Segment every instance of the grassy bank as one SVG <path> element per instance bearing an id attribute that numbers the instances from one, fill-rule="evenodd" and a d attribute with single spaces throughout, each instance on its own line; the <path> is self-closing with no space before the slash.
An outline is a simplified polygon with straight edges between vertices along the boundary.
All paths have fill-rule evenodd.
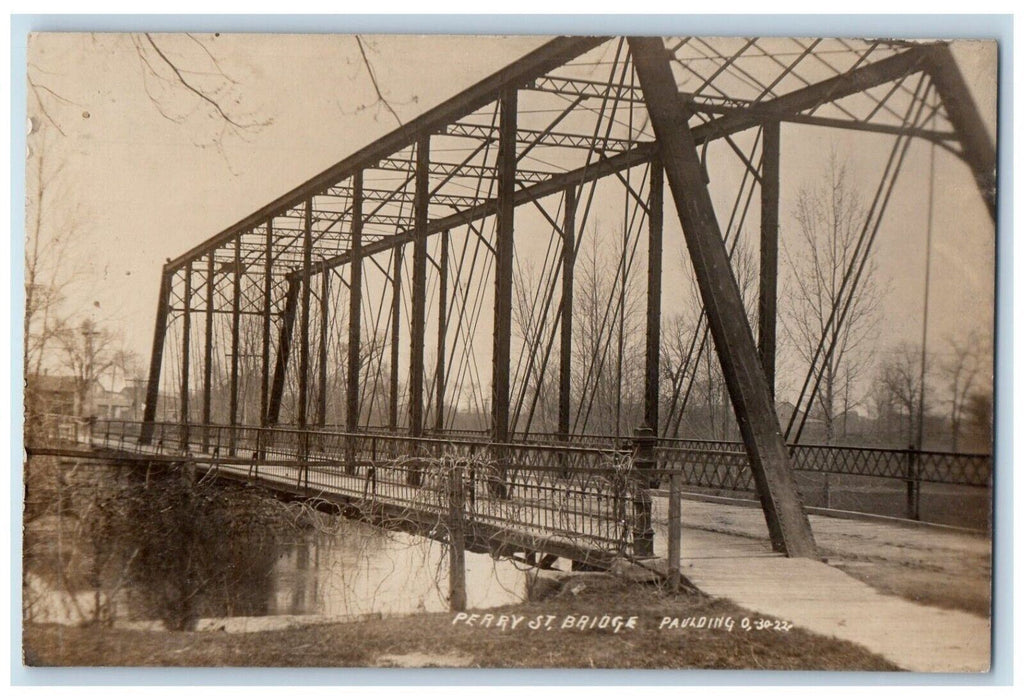
<path id="1" fill-rule="evenodd" d="M 313 625 L 280 631 L 237 634 L 218 632 L 149 632 L 102 628 L 26 625 L 24 638 L 25 660 L 29 665 L 102 666 L 251 666 L 275 667 L 458 666 L 493 668 L 531 668 L 542 667 L 597 668 L 897 670 L 892 664 L 856 645 L 798 630 L 756 629 L 758 616 L 724 601 L 687 593 L 671 594 L 650 586 L 601 577 L 573 578 L 544 600 L 477 613 L 493 615 L 487 628 L 482 617 L 453 624 L 454 616 L 445 612 L 346 624 Z M 658 629 L 665 617 L 680 620 L 721 619 L 723 627 Z M 579 630 L 580 615 L 599 616 L 621 616 L 619 632 L 587 623 Z M 504 630 L 496 626 L 502 615 L 509 618 Z M 744 617 L 753 623 L 751 630 L 742 629 Z M 571 615 L 577 626 L 562 628 Z M 629 617 L 635 617 L 634 629 L 627 629 Z M 512 630 L 513 615 L 523 618 Z M 724 626 L 730 618 L 734 626 L 731 631 Z"/>

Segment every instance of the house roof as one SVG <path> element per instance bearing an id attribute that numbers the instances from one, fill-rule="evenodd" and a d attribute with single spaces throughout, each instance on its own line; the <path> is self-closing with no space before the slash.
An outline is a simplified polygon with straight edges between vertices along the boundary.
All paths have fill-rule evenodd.
<path id="1" fill-rule="evenodd" d="M 118 392 L 114 392 L 104 391 L 94 399 L 95 403 L 102 406 L 129 407 L 134 403 L 127 397 Z"/>
<path id="2" fill-rule="evenodd" d="M 72 393 L 76 391 L 76 379 L 72 376 L 48 375 L 30 375 L 26 381 L 27 386 L 38 392 L 55 393 Z"/>

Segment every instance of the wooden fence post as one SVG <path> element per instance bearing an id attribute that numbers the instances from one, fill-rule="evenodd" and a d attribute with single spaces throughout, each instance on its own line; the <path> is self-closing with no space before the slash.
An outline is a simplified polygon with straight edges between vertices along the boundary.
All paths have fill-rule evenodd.
<path id="1" fill-rule="evenodd" d="M 681 477 L 679 471 L 673 471 L 669 478 L 668 515 L 668 586 L 670 591 L 678 592 L 680 584 L 681 530 Z"/>
<path id="2" fill-rule="evenodd" d="M 448 475 L 449 527 L 449 607 L 451 612 L 463 612 L 466 608 L 465 536 L 464 523 L 464 490 L 463 467 L 454 461 Z"/>

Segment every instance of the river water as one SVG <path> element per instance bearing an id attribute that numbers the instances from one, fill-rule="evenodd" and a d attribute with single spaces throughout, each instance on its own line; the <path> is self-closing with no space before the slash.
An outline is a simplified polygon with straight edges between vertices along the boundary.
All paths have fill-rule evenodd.
<path id="1" fill-rule="evenodd" d="M 343 621 L 368 617 L 447 611 L 448 573 L 446 546 L 430 539 L 381 529 L 361 522 L 332 517 L 320 522 L 322 527 L 282 533 L 269 575 L 253 577 L 226 595 L 207 595 L 197 629 L 219 629 L 229 631 L 256 631 L 315 621 Z M 466 552 L 467 605 L 472 608 L 488 608 L 520 602 L 526 598 L 527 576 L 523 569 L 509 560 L 496 560 L 487 555 Z M 24 590 L 27 619 L 42 623 L 77 624 L 92 618 L 96 597 L 92 590 L 62 591 L 46 583 L 29 569 Z M 140 610 L 130 589 L 120 589 L 113 599 L 116 626 L 156 630 L 162 626 Z"/>
<path id="2" fill-rule="evenodd" d="M 390 615 L 447 610 L 448 570 L 445 546 L 432 540 L 403 533 L 387 531 L 357 521 L 342 521 L 334 532 L 311 531 L 283 544 L 269 584 L 267 615 L 317 615 L 333 618 L 373 614 Z M 523 601 L 526 594 L 526 574 L 512 562 L 466 552 L 467 604 L 473 608 L 493 607 Z"/>

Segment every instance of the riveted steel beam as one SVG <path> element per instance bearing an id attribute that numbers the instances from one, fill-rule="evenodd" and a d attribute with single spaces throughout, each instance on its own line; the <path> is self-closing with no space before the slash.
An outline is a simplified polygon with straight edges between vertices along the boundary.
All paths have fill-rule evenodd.
<path id="1" fill-rule="evenodd" d="M 746 314 L 741 294 L 732 269 L 706 184 L 694 136 L 688 125 L 689 114 L 679 96 L 662 40 L 655 38 L 629 38 L 629 45 L 659 146 L 659 152 L 678 213 L 726 383 L 750 460 L 773 546 L 777 550 L 794 557 L 812 557 L 816 555 L 814 540 L 793 479 L 789 456 Z"/>
<path id="2" fill-rule="evenodd" d="M 262 322 L 261 363 L 261 387 L 260 412 L 261 424 L 265 425 L 269 403 L 270 371 L 271 320 L 273 297 L 273 269 L 272 264 L 273 242 L 273 222 L 269 219 L 266 224 L 265 238 Z"/>
<path id="3" fill-rule="evenodd" d="M 400 325 L 402 286 L 402 263 L 404 250 L 400 247 L 395 249 L 393 255 L 391 326 L 389 392 L 389 419 L 388 426 L 391 431 L 397 430 L 399 409 L 399 379 Z"/>
<path id="4" fill-rule="evenodd" d="M 517 141 L 524 144 L 603 151 L 623 151 L 631 149 L 638 144 L 636 140 L 552 131 L 543 131 L 528 129 L 518 129 L 516 135 Z M 454 123 L 448 126 L 443 133 L 447 136 L 455 136 L 494 141 L 498 140 L 497 127 L 487 124 Z M 538 171 L 534 171 L 528 179 L 537 181 L 533 175 Z"/>
<path id="5" fill-rule="evenodd" d="M 208 427 L 212 421 L 212 374 L 213 352 L 213 324 L 215 300 L 215 287 L 216 281 L 214 265 L 214 258 L 212 251 L 207 257 L 206 278 L 205 282 L 206 292 L 205 326 L 204 331 L 203 384 L 202 424 Z M 209 447 L 209 428 L 203 428 L 203 448 Z"/>
<path id="6" fill-rule="evenodd" d="M 235 263 L 233 267 L 232 292 L 231 346 L 229 423 L 232 428 L 238 425 L 240 328 L 241 302 L 241 277 L 242 273 L 241 262 L 240 239 L 235 239 Z M 230 435 L 229 453 L 234 456 L 235 442 L 235 431 L 231 430 Z"/>
<path id="7" fill-rule="evenodd" d="M 457 177 L 465 177 L 475 179 L 501 177 L 498 168 L 492 166 L 461 163 L 431 162 L 425 166 L 429 175 L 439 175 Z M 369 169 L 407 173 L 411 172 L 414 166 L 410 161 L 393 158 L 387 158 L 367 167 Z M 542 182 L 548 179 L 553 173 L 544 171 L 521 169 L 516 169 L 515 176 L 516 181 L 531 182 Z"/>
<path id="8" fill-rule="evenodd" d="M 347 371 L 346 414 L 346 430 L 351 433 L 358 428 L 360 409 L 360 396 L 361 316 L 362 292 L 362 208 L 364 197 L 362 172 L 357 172 L 353 178 L 352 190 L 351 243 L 352 261 L 350 266 Z M 326 270 L 320 274 L 327 275 Z"/>
<path id="9" fill-rule="evenodd" d="M 778 259 L 780 153 L 780 125 L 778 121 L 769 121 L 764 124 L 760 185 L 761 201 L 759 298 L 758 309 L 758 351 L 771 394 L 775 394 Z"/>
<path id="10" fill-rule="evenodd" d="M 517 93 L 513 88 L 504 92 L 501 96 L 499 122 L 500 133 L 498 159 L 497 212 L 495 243 L 496 248 L 492 367 L 492 395 L 491 418 L 492 438 L 495 442 L 502 443 L 508 442 L 510 385 L 510 348 L 512 313 L 513 260 L 514 252 L 514 197 L 516 166 L 516 151 Z"/>
<path id="11" fill-rule="evenodd" d="M 687 107 L 696 113 L 721 115 L 725 114 L 744 113 L 755 116 L 759 116 L 766 121 L 773 121 L 889 135 L 908 135 L 940 143 L 956 140 L 957 136 L 955 132 L 900 125 L 879 123 L 868 121 L 855 121 L 851 119 L 824 117 L 801 113 L 782 115 L 763 109 L 760 103 L 743 104 L 732 101 L 726 104 L 719 104 L 700 101 L 688 93 L 680 93 L 681 97 L 687 101 Z"/>
<path id="12" fill-rule="evenodd" d="M 321 427 L 326 425 L 328 387 L 328 352 L 329 318 L 330 273 L 322 273 L 320 277 L 320 328 L 318 348 L 318 387 L 316 419 L 316 425 Z"/>
<path id="13" fill-rule="evenodd" d="M 663 171 L 659 162 L 653 162 L 651 168 L 650 191 L 648 197 L 649 218 L 648 223 L 648 248 L 646 346 L 644 409 L 644 424 L 657 433 L 659 426 L 660 371 L 662 260 L 663 242 Z"/>
<path id="14" fill-rule="evenodd" d="M 159 399 L 159 386 L 167 327 L 173 272 L 165 268 L 161 276 L 161 282 L 158 297 L 154 334 L 144 410 L 139 442 L 145 445 L 151 442 L 156 414 L 157 403 Z"/>
<path id="15" fill-rule="evenodd" d="M 573 294 L 574 290 L 576 190 L 571 187 L 565 190 L 564 217 L 562 228 L 561 257 L 560 349 L 558 434 L 562 440 L 568 440 L 570 433 L 571 407 L 573 315 Z"/>
<path id="16" fill-rule="evenodd" d="M 284 390 L 285 379 L 289 359 L 298 298 L 301 281 L 292 279 L 288 284 L 280 327 L 277 356 L 265 423 L 269 425 L 276 425 L 279 419 Z"/>
<path id="17" fill-rule="evenodd" d="M 414 437 L 421 437 L 423 433 L 424 363 L 424 350 L 426 295 L 427 236 L 426 231 L 428 219 L 430 162 L 429 137 L 424 137 L 417 145 L 415 188 L 416 193 L 413 262 L 411 295 L 409 397 L 410 434 Z"/>
<path id="18" fill-rule="evenodd" d="M 447 231 L 440 233 L 440 253 L 437 265 L 439 278 L 438 287 L 438 302 L 436 364 L 435 369 L 435 414 L 434 429 L 439 433 L 443 432 L 445 425 L 445 400 L 446 384 L 445 380 L 446 364 L 446 341 L 448 318 L 448 277 L 449 255 L 449 235 Z"/>
<path id="19" fill-rule="evenodd" d="M 311 200 L 307 200 L 305 222 L 305 228 L 303 234 L 303 253 L 302 284 L 300 308 L 301 312 L 300 329 L 297 424 L 300 429 L 305 428 L 307 424 L 310 336 L 311 272 L 312 225 L 311 212 L 312 205 Z"/>
<path id="20" fill-rule="evenodd" d="M 181 398 L 180 403 L 181 445 L 186 449 L 189 442 L 189 407 L 191 356 L 191 315 L 192 279 L 192 261 L 186 264 L 184 270 L 183 317 L 181 367 Z"/>

